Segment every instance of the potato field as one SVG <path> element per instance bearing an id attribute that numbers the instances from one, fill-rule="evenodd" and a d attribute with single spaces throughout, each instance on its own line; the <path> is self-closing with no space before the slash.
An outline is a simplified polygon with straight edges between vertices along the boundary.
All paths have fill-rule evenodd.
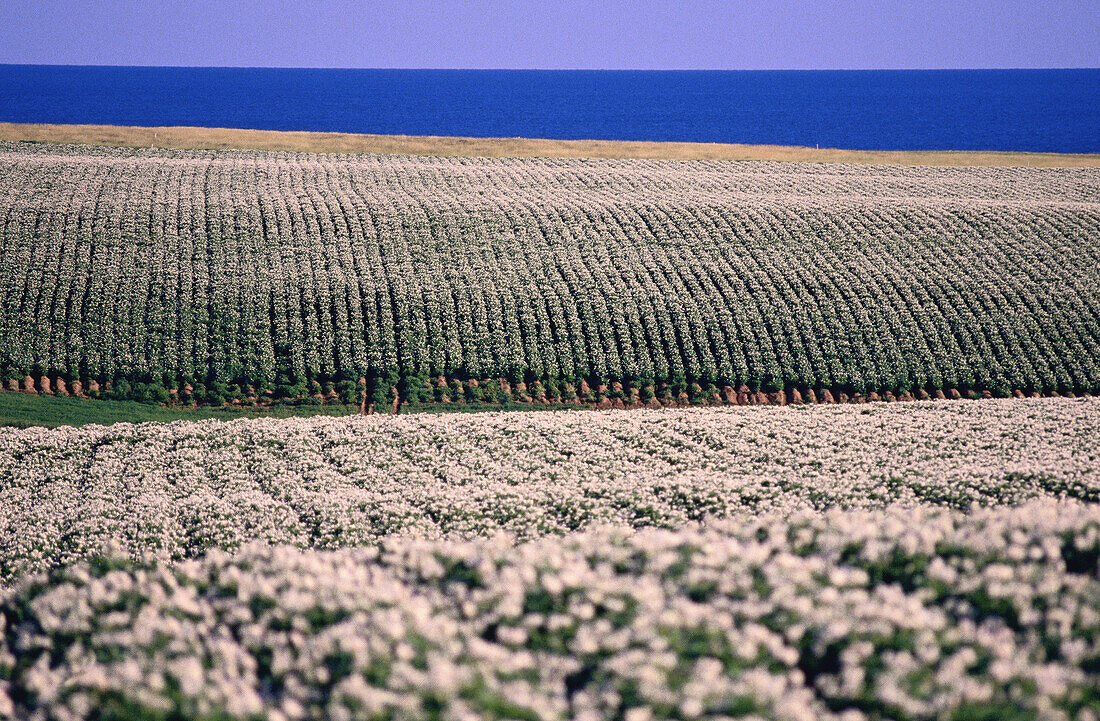
<path id="1" fill-rule="evenodd" d="M 733 718 L 793 721 L 899 719 L 1095 719 L 1100 696 L 1100 398 L 1046 398 L 827 406 L 427 415 L 151 423 L 63 429 L 0 429 L 0 718 L 63 719 L 568 719 Z"/>
<path id="2" fill-rule="evenodd" d="M 0 142 L 0 721 L 817 721 L 1100 721 L 1100 168 L 938 167 L 758 162 L 439 157 L 142 149 Z"/>
<path id="3" fill-rule="evenodd" d="M 1096 393 L 1100 387 L 1100 172 L 1093 168 L 952 168 L 684 161 L 447 158 L 121 149 L 0 144 L 0 374 L 11 389 L 192 402 L 315 397 L 373 403 L 506 400 L 622 403 L 737 402 L 761 393 L 808 399 L 891 395 Z"/>

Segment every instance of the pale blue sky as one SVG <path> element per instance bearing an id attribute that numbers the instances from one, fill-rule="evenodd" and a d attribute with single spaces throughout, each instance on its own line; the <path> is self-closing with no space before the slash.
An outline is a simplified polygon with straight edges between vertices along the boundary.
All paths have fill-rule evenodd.
<path id="1" fill-rule="evenodd" d="M 873 2 L 810 0 L 578 2 L 571 0 L 526 0 L 521 2 L 390 0 L 360 3 L 331 1 L 111 0 L 96 3 L 67 0 L 3 0 L 0 4 L 0 63 L 302 67 L 737 69 L 1100 67 L 1100 1 L 920 0 L 913 2 Z"/>

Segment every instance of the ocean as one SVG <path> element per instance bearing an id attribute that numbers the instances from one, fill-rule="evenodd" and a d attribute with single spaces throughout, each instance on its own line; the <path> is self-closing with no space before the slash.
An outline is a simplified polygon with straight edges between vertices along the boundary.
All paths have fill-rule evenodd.
<path id="1" fill-rule="evenodd" d="M 169 125 L 424 135 L 726 142 L 895 150 L 943 149 L 1069 152 L 1100 152 L 1100 70 L 819 71 L 562 71 L 179 68 L 0 65 L 0 121 L 161 126 Z"/>

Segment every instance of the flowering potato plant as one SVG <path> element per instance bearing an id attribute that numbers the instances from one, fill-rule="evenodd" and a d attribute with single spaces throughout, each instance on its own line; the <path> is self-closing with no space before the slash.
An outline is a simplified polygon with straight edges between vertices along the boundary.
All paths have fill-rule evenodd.
<path id="1" fill-rule="evenodd" d="M 694 718 L 823 719 L 1093 718 L 1100 702 L 1100 506 L 1045 498 L 1017 506 L 962 511 L 930 508 L 769 512 L 686 526 L 680 530 L 601 528 L 519 543 L 500 535 L 468 541 L 390 537 L 370 548 L 323 551 L 257 544 L 171 564 L 108 553 L 47 574 L 29 576 L 0 593 L 0 716 L 37 719 L 134 718 L 305 719 L 427 718 L 602 719 Z"/>
<path id="2" fill-rule="evenodd" d="M 25 391 L 107 395 L 157 402 L 263 402 L 268 399 L 361 401 L 454 402 L 731 403 L 738 393 L 799 393 L 800 397 L 990 393 L 1100 393 L 1100 173 L 1097 169 L 955 168 L 744 162 L 352 156 L 235 151 L 185 151 L 1 144 L 0 149 L 0 382 Z"/>
<path id="3" fill-rule="evenodd" d="M 151 423 L 55 429 L 0 429 L 0 581 L 80 560 L 111 544 L 126 552 L 175 560 L 197 556 L 211 548 L 234 549 L 250 541 L 320 548 L 372 545 L 389 535 L 472 538 L 503 531 L 522 539 L 606 524 L 679 528 L 690 522 L 760 512 L 839 507 L 938 506 L 967 509 L 974 505 L 1015 504 L 1037 496 L 1100 502 L 1100 398 L 935 402 L 833 406 L 460 414 Z"/>
<path id="4" fill-rule="evenodd" d="M 1100 398 L 793 407 L 251 420 L 0 431 L 0 718 L 23 719 L 652 719 L 1096 719 L 1100 706 Z"/>

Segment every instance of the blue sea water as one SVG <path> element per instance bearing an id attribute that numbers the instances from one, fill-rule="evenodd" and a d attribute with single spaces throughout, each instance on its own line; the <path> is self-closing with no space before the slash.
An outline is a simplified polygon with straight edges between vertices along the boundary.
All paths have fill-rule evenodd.
<path id="1" fill-rule="evenodd" d="M 194 126 L 429 135 L 734 142 L 868 149 L 932 149 L 1100 152 L 1100 70 L 870 71 L 554 71 L 175 68 L 0 65 L 0 121 Z"/>

